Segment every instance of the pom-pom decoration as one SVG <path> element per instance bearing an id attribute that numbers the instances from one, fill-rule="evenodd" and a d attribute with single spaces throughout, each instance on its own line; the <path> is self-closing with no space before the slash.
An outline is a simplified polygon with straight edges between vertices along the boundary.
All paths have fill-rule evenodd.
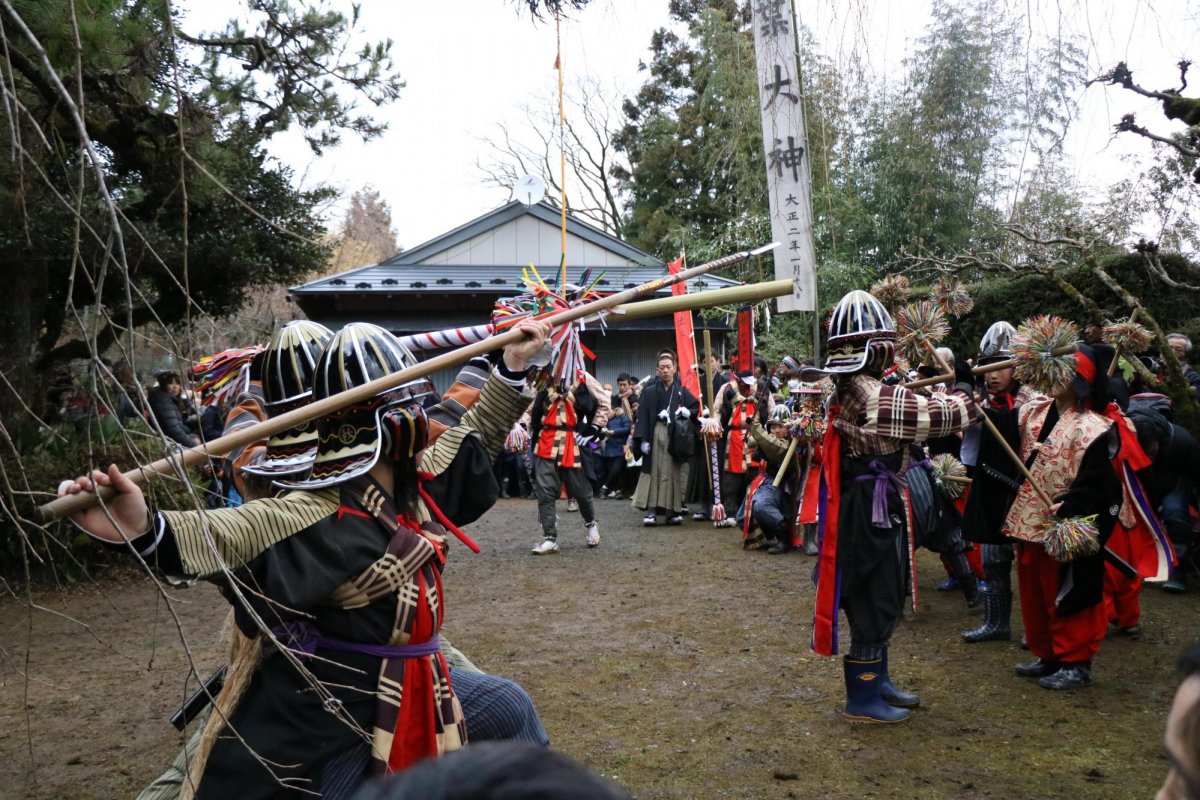
<path id="1" fill-rule="evenodd" d="M 1131 356 L 1141 353 L 1150 347 L 1153 341 L 1153 336 L 1149 329 L 1130 319 L 1103 326 L 1102 335 L 1104 341 L 1114 346 L 1119 351 Z"/>
<path id="2" fill-rule="evenodd" d="M 896 331 L 899 338 L 897 349 L 898 355 L 908 362 L 918 363 L 950 333 L 950 326 L 941 307 L 932 301 L 922 300 L 905 306 L 896 313 L 895 318 Z"/>
<path id="3" fill-rule="evenodd" d="M 584 271 L 578 286 L 570 284 L 551 288 L 538 272 L 535 266 L 531 264 L 521 272 L 527 293 L 498 299 L 492 315 L 492 325 L 496 334 L 505 331 L 527 318 L 541 318 L 574 306 L 593 301 L 601 296 L 596 287 L 604 273 L 599 275 L 589 283 L 590 269 Z M 550 358 L 546 366 L 531 371 L 532 382 L 539 387 L 552 385 L 563 388 L 575 385 L 585 368 L 584 357 L 595 359 L 594 354 L 579 340 L 583 322 L 558 326 L 549 338 Z M 602 332 L 605 327 L 604 312 L 600 312 L 599 322 Z"/>
<path id="4" fill-rule="evenodd" d="M 871 286 L 869 293 L 873 296 L 891 312 L 908 302 L 911 292 L 909 279 L 903 275 L 889 275 Z"/>
<path id="5" fill-rule="evenodd" d="M 521 453 L 527 448 L 530 440 L 530 435 L 527 429 L 518 422 L 510 430 L 506 438 L 504 445 L 505 452 L 512 453 Z"/>
<path id="6" fill-rule="evenodd" d="M 1101 546 L 1097 527 L 1095 526 L 1096 515 L 1085 517 L 1077 517 L 1047 521 L 1046 535 L 1042 543 L 1048 555 L 1062 563 L 1068 563 L 1078 558 L 1093 555 L 1099 552 Z"/>
<path id="7" fill-rule="evenodd" d="M 788 435 L 804 442 L 816 442 L 824 437 L 826 429 L 826 419 L 822 410 L 805 407 L 795 411 L 788 423 Z"/>
<path id="8" fill-rule="evenodd" d="M 1014 370 L 1014 375 L 1017 380 L 1042 393 L 1050 394 L 1058 390 L 1070 381 L 1075 373 L 1075 360 L 1072 352 L 1056 355 L 1054 350 L 1073 346 L 1079 336 L 1078 328 L 1071 322 L 1057 316 L 1039 315 L 1031 318 L 1017 328 L 1016 333 L 1011 337 L 1009 347 L 1016 364 Z"/>
<path id="9" fill-rule="evenodd" d="M 956 277 L 949 275 L 942 275 L 931 289 L 931 299 L 947 314 L 957 317 L 961 317 L 970 312 L 975 305 L 966 286 Z"/>
<path id="10" fill-rule="evenodd" d="M 219 405 L 231 401 L 248 388 L 250 377 L 250 365 L 254 358 L 266 348 L 256 345 L 251 347 L 230 349 L 213 355 L 203 357 L 190 371 L 190 377 L 196 384 L 195 389 L 199 394 L 204 405 Z"/>
<path id="11" fill-rule="evenodd" d="M 948 500 L 956 500 L 964 494 L 968 483 L 967 474 L 967 469 L 958 458 L 948 452 L 934 456 L 930 461 L 933 467 L 932 476 L 935 486 Z"/>

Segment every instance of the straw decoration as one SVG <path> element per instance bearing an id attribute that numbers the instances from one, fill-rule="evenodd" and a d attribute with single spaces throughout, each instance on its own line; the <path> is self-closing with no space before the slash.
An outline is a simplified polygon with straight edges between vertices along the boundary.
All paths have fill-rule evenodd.
<path id="1" fill-rule="evenodd" d="M 1102 332 L 1103 340 L 1112 345 L 1120 351 L 1131 356 L 1141 353 L 1150 347 L 1153 341 L 1153 336 L 1149 329 L 1130 319 L 1103 326 Z"/>
<path id="2" fill-rule="evenodd" d="M 970 312 L 975 305 L 965 284 L 956 277 L 949 275 L 942 275 L 931 289 L 931 299 L 947 314 L 957 317 L 961 317 Z"/>
<path id="3" fill-rule="evenodd" d="M 907 302 L 911 294 L 910 281 L 905 275 L 888 275 L 871 286 L 869 293 L 873 296 L 891 312 Z"/>
<path id="4" fill-rule="evenodd" d="M 948 452 L 934 456 L 931 461 L 933 467 L 932 476 L 935 486 L 948 500 L 955 500 L 962 496 L 965 491 L 966 485 L 961 479 L 967 478 L 967 469 L 958 458 Z M 945 480 L 948 478 L 952 478 L 960 480 Z"/>
<path id="5" fill-rule="evenodd" d="M 1036 390 L 1048 394 L 1056 391 L 1069 382 L 1075 374 L 1075 361 L 1073 353 L 1054 355 L 1052 351 L 1056 348 L 1073 345 L 1078 340 L 1078 329 L 1072 322 L 1056 316 L 1040 315 L 1031 318 L 1019 327 L 1010 340 L 1010 350 L 1017 363 L 1014 369 L 1016 379 Z"/>
<path id="6" fill-rule="evenodd" d="M 898 355 L 909 362 L 919 362 L 930 350 L 938 345 L 950 332 L 950 326 L 941 307 L 932 301 L 922 300 L 906 305 L 895 314 L 896 329 L 899 339 L 897 350 Z"/>
<path id="7" fill-rule="evenodd" d="M 1096 554 L 1100 551 L 1100 545 L 1098 530 L 1095 524 L 1096 515 L 1085 517 L 1077 517 L 1048 521 L 1046 536 L 1042 543 L 1047 553 L 1061 563 L 1068 563 L 1078 558 Z"/>

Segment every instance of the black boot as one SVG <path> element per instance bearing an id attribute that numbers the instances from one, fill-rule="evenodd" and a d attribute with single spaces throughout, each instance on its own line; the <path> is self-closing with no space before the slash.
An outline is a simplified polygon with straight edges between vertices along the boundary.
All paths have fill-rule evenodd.
<path id="1" fill-rule="evenodd" d="M 968 609 L 973 609 L 979 606 L 981 601 L 978 585 L 978 580 L 968 561 L 965 553 L 960 553 L 950 558 L 959 588 L 963 591 Z"/>
<path id="2" fill-rule="evenodd" d="M 881 662 L 881 669 L 882 673 L 879 688 L 880 698 L 888 704 L 894 707 L 909 709 L 918 707 L 920 702 L 918 695 L 901 691 L 891 682 L 889 669 L 888 648 L 883 648 Z"/>
<path id="3" fill-rule="evenodd" d="M 968 643 L 974 643 L 986 641 L 1007 641 L 1012 637 L 1009 622 L 1012 598 L 1011 592 L 988 590 L 980 593 L 984 610 L 984 617 L 983 622 L 979 627 L 962 633 L 963 640 Z"/>
<path id="4" fill-rule="evenodd" d="M 1054 690 L 1068 690 L 1090 686 L 1093 682 L 1091 667 L 1091 662 L 1063 663 L 1057 671 L 1040 679 L 1038 683 L 1043 688 Z"/>
<path id="5" fill-rule="evenodd" d="M 818 536 L 816 523 L 805 523 L 803 536 L 804 542 L 804 547 L 803 551 L 805 555 L 818 555 L 819 551 L 818 544 Z"/>
<path id="6" fill-rule="evenodd" d="M 1021 677 L 1042 677 L 1051 675 L 1055 673 L 1059 670 L 1060 666 L 1057 662 L 1049 659 L 1044 659 L 1040 657 L 1032 661 L 1018 664 L 1015 669 L 1016 674 Z"/>
<path id="7" fill-rule="evenodd" d="M 774 555 L 787 553 L 792 549 L 790 532 L 786 530 L 777 536 L 777 542 L 767 550 L 767 553 Z"/>
<path id="8" fill-rule="evenodd" d="M 851 722 L 882 723 L 904 722 L 911 715 L 908 710 L 889 705 L 880 696 L 880 679 L 882 672 L 882 663 L 879 659 L 867 661 L 853 660 L 847 656 L 844 660 L 844 676 L 847 698 L 844 714 Z"/>

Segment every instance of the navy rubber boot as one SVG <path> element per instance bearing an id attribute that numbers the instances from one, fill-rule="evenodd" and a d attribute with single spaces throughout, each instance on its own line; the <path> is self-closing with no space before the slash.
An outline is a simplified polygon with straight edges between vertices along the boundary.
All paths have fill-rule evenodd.
<path id="1" fill-rule="evenodd" d="M 891 706 L 880 697 L 880 689 L 882 674 L 882 660 L 853 660 L 849 657 L 845 657 L 843 663 L 847 697 L 844 715 L 850 722 L 873 723 L 896 723 L 906 721 L 911 714 L 907 709 Z"/>
<path id="2" fill-rule="evenodd" d="M 901 691 L 893 683 L 890 678 L 888 652 L 888 648 L 884 648 L 882 652 L 881 665 L 881 676 L 879 684 L 879 690 L 880 698 L 886 703 L 894 707 L 908 709 L 919 707 L 920 701 L 917 695 Z"/>

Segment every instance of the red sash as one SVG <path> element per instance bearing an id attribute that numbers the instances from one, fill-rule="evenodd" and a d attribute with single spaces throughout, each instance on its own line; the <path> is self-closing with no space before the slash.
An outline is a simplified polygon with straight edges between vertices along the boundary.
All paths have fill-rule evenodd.
<path id="1" fill-rule="evenodd" d="M 820 520 L 821 526 L 820 550 L 816 572 L 817 581 L 813 631 L 811 644 L 814 651 L 820 655 L 831 656 L 837 654 L 837 618 L 839 602 L 840 580 L 837 568 L 837 553 L 840 494 L 841 439 L 834 422 L 842 408 L 836 404 L 830 407 L 822 451 Z"/>
<path id="2" fill-rule="evenodd" d="M 751 399 L 747 399 L 743 402 L 735 404 L 731 416 L 729 433 L 727 445 L 727 462 L 726 467 L 729 472 L 743 475 L 746 471 L 747 439 L 749 434 L 745 427 L 747 418 L 752 418 L 756 412 L 756 402 Z"/>

